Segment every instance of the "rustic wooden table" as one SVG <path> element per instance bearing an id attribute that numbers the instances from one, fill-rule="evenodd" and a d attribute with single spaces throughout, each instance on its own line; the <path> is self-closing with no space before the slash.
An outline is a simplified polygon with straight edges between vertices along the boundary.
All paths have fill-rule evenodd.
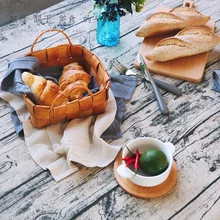
<path id="1" fill-rule="evenodd" d="M 171 113 L 169 117 L 161 115 L 154 97 L 148 84 L 143 80 L 138 79 L 138 83 L 132 98 L 127 104 L 127 109 L 121 127 L 124 137 L 110 143 L 121 145 L 128 142 L 134 138 L 148 136 L 171 142 L 177 147 L 174 156 L 178 171 L 177 183 L 166 195 L 152 199 L 144 199 L 136 198 L 125 192 L 116 181 L 113 170 L 113 163 L 104 168 L 88 168 L 81 165 L 76 173 L 57 183 L 52 178 L 49 171 L 45 171 L 38 166 L 31 157 L 26 147 L 25 142 L 16 135 L 10 115 L 8 103 L 0 99 L 0 216 L 0 220 L 49 219 L 151 219 L 220 219 L 220 152 L 219 148 L 220 142 L 220 95 L 212 90 L 213 83 L 212 74 L 213 70 L 220 69 L 220 48 L 218 45 L 214 50 L 210 51 L 204 73 L 204 77 L 202 81 L 196 84 L 185 81 L 154 75 L 154 77 L 175 85 L 182 89 L 182 96 L 178 97 L 163 91 L 163 95 L 167 103 Z M 64 30 L 70 37 L 73 43 L 79 43 L 84 45 L 98 56 L 108 68 L 110 73 L 116 72 L 109 64 L 112 58 L 118 58 L 121 62 L 135 71 L 133 63 L 137 52 L 143 39 L 136 37 L 134 33 L 147 16 L 154 12 L 156 7 L 162 4 L 168 7 L 173 8 L 182 5 L 182 0 L 173 1 L 169 0 L 147 0 L 146 5 L 141 13 L 129 14 L 121 19 L 121 34 L 120 43 L 116 46 L 108 48 L 99 45 L 95 40 L 96 28 L 96 21 L 88 12 L 93 8 L 93 1 L 80 1 L 68 0 L 35 14 L 25 17 L 20 20 L 15 19 L 8 25 L 0 27 L 0 73 L 2 78 L 7 69 L 7 59 L 23 55 L 28 52 L 33 41 L 41 31 L 54 27 Z M 219 17 L 220 5 L 218 0 L 209 1 L 203 0 L 195 0 L 195 7 L 204 14 L 208 14 L 216 23 L 216 33 L 220 35 L 220 22 Z M 36 44 L 36 50 L 66 42 L 65 38 L 58 33 L 50 33 Z"/>

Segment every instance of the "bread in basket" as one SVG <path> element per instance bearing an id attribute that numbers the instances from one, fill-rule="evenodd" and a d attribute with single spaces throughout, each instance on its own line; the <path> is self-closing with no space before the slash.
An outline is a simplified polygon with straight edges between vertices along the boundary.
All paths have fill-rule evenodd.
<path id="1" fill-rule="evenodd" d="M 83 67 L 86 72 L 95 77 L 99 88 L 98 92 L 94 93 L 89 93 L 89 95 L 85 97 L 68 102 L 60 106 L 53 107 L 49 106 L 39 105 L 32 102 L 26 94 L 23 94 L 24 101 L 30 113 L 30 118 L 32 123 L 34 127 L 39 128 L 49 125 L 61 122 L 75 118 L 79 118 L 94 115 L 100 114 L 104 112 L 107 104 L 108 97 L 108 93 L 110 86 L 110 78 L 106 68 L 96 55 L 83 46 L 79 45 L 72 44 L 67 34 L 60 30 L 56 29 L 51 29 L 43 32 L 39 35 L 33 43 L 30 52 L 25 56 L 33 56 L 39 58 L 40 67 L 60 66 L 64 66 L 74 62 L 78 63 Z M 34 46 L 40 37 L 47 32 L 51 31 L 57 31 L 63 34 L 68 40 L 68 44 L 63 44 L 58 46 L 36 51 L 33 51 Z"/>

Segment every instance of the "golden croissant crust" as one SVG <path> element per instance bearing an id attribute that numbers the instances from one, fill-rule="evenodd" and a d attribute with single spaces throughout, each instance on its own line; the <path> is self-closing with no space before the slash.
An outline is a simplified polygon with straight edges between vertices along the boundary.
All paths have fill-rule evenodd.
<path id="1" fill-rule="evenodd" d="M 51 106 L 56 107 L 65 104 L 70 101 L 77 99 L 81 99 L 86 91 L 91 95 L 91 91 L 88 88 L 89 82 L 90 84 L 91 79 L 90 75 L 85 72 L 82 66 L 75 62 L 68 65 L 64 66 L 61 77 L 60 77 L 58 85 L 51 81 L 44 78 L 40 76 L 34 75 L 28 72 L 22 72 L 22 81 L 27 84 L 35 96 L 37 100 L 40 105 Z"/>
<path id="2" fill-rule="evenodd" d="M 68 65 L 64 66 L 61 77 L 60 76 L 59 83 L 58 83 L 62 91 L 63 91 L 70 101 L 77 99 L 81 99 L 86 91 L 88 91 L 88 86 L 91 80 L 91 78 L 89 74 L 84 71 L 82 66 L 81 66 L 76 62 L 75 62 Z"/>
<path id="3" fill-rule="evenodd" d="M 59 106 L 68 102 L 68 98 L 65 95 L 61 90 L 60 87 L 53 82 L 44 78 L 40 76 L 34 75 L 28 72 L 23 72 L 22 75 L 22 81 L 27 85 L 28 85 L 31 90 L 35 96 L 40 105 L 51 106 Z"/>

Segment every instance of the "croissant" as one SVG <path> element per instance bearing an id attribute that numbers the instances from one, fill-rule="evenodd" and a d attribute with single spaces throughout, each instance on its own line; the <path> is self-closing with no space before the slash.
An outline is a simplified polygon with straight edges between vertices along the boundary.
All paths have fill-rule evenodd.
<path id="1" fill-rule="evenodd" d="M 220 43 L 220 37 L 211 31 L 210 29 L 202 27 L 188 27 L 190 28 L 186 28 L 173 37 L 164 38 L 163 40 L 159 41 L 153 49 L 153 50 L 146 54 L 146 58 L 149 60 L 154 61 L 162 61 L 160 62 L 171 60 L 178 58 L 185 57 L 201 53 L 206 52 L 212 49 Z"/>
<path id="2" fill-rule="evenodd" d="M 35 96 L 40 105 L 51 106 L 55 106 L 53 107 L 59 106 L 68 102 L 68 98 L 65 95 L 61 90 L 60 87 L 53 82 L 44 78 L 40 76 L 34 75 L 28 72 L 23 72 L 22 75 L 22 81 L 27 85 L 28 85 L 31 90 Z"/>
<path id="3" fill-rule="evenodd" d="M 188 7 L 182 6 L 177 8 L 176 8 L 168 12 L 158 12 L 153 14 L 147 18 L 144 22 L 139 28 L 136 33 L 136 36 L 141 37 L 148 37 L 161 35 L 169 33 L 174 31 L 178 31 L 191 26 L 199 26 L 203 25 L 209 21 L 211 16 L 207 16 L 202 14 L 195 9 Z"/>
<path id="4" fill-rule="evenodd" d="M 70 101 L 77 99 L 81 99 L 82 98 L 84 93 L 87 91 L 89 92 L 88 86 L 91 80 L 91 78 L 89 74 L 84 71 L 82 66 L 81 66 L 76 62 L 64 66 L 61 77 L 60 76 L 59 83 L 58 83 L 61 89 L 66 95 Z"/>

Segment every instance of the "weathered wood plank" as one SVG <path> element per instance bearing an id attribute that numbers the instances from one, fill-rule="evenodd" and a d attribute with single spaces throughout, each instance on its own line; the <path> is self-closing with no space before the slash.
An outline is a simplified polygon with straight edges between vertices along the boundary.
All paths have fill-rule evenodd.
<path id="1" fill-rule="evenodd" d="M 220 177 L 211 182 L 208 187 L 203 189 L 200 194 L 199 194 L 185 207 L 184 207 L 173 215 L 170 219 L 212 219 L 216 220 L 220 218 L 219 207 L 219 194 L 220 196 L 219 187 L 219 181 Z"/>
<path id="2" fill-rule="evenodd" d="M 12 134 L 13 132 L 14 134 L 14 124 L 13 126 L 10 114 L 9 104 L 4 101 L 0 99 L 0 121 L 1 125 L 0 130 L 0 139 L 1 141 L 6 137 Z"/>
<path id="3" fill-rule="evenodd" d="M 178 144 L 177 145 L 180 149 L 177 148 L 177 155 L 184 158 L 184 159 L 185 160 L 187 157 L 188 156 L 184 157 L 183 154 L 184 153 L 188 154 L 187 153 L 185 145 L 186 145 L 187 138 L 191 137 L 195 137 L 198 138 L 198 135 L 191 136 L 189 131 L 194 130 L 190 129 L 196 127 L 196 126 L 202 119 L 202 121 L 206 121 L 203 117 L 208 118 L 207 124 L 202 124 L 204 123 L 200 124 L 205 127 L 208 131 L 210 134 L 210 127 L 206 125 L 210 123 L 210 121 L 208 120 L 212 119 L 211 121 L 213 120 L 211 116 L 212 115 L 216 116 L 217 113 L 217 119 L 219 115 L 218 114 L 219 110 L 218 109 L 218 105 L 216 104 L 210 111 L 209 115 L 207 115 L 207 112 L 204 112 L 204 114 L 200 114 L 200 117 L 192 123 L 191 128 L 187 126 L 185 127 L 188 128 L 188 129 L 185 134 L 186 135 L 181 135 L 182 140 L 178 140 Z M 219 135 L 219 130 L 215 127 L 211 126 L 214 131 L 217 129 Z M 158 133 L 156 129 L 155 137 L 158 137 Z M 191 173 L 191 174 L 197 178 L 197 174 L 196 176 L 195 173 Z M 191 143 L 187 143 L 187 145 L 190 145 L 190 149 L 192 147 Z M 218 120 L 215 124 L 215 126 L 218 126 Z M 192 142 L 194 146 L 196 146 L 194 142 L 196 142 L 193 140 Z M 200 170 L 198 170 L 191 168 L 193 170 L 198 172 Z M 186 168 L 187 172 L 189 172 L 189 167 Z M 197 103 L 193 102 L 191 105 L 194 103 L 195 107 Z M 197 184 L 195 190 L 198 192 L 196 189 L 198 189 Z M 182 167 L 178 170 L 182 170 L 184 168 Z M 200 167 L 201 169 L 201 166 L 196 165 L 196 167 Z M 125 136 L 127 136 L 126 131 L 124 135 Z M 209 107 L 209 103 L 206 102 L 206 103 Z M 216 114 L 212 113 L 216 111 L 217 112 Z M 187 199 L 189 197 L 188 193 L 187 195 Z M 179 162 L 178 158 L 177 157 L 177 162 Z M 151 136 L 155 136 L 152 134 L 151 132 Z M 203 136 L 207 136 L 207 132 L 206 134 Z M 209 102 L 213 101 L 213 99 L 209 99 L 212 100 Z M 197 93 L 197 96 L 200 96 L 200 94 L 198 95 Z M 141 112 L 139 116 L 143 115 L 141 114 Z M 187 122 L 188 120 L 186 119 L 185 121 Z M 163 134 L 167 132 L 162 132 Z M 140 127 L 143 127 L 141 124 Z M 185 183 L 188 184 L 188 181 Z M 184 165 L 186 162 L 184 161 Z M 185 175 L 182 176 L 186 177 Z M 215 94 L 214 91 L 213 94 Z M 190 114 L 193 115 L 193 113 Z M 140 119 L 139 119 L 140 121 L 142 120 Z M 180 119 L 179 119 L 180 121 L 182 120 Z M 201 133 L 201 131 L 198 132 Z M 146 134 L 143 135 L 146 136 Z M 162 134 L 161 138 L 163 136 Z M 190 163 L 189 163 L 190 165 L 192 164 Z M 192 111 L 188 112 L 189 113 Z M 215 136 L 214 139 L 216 138 Z"/>
<path id="4" fill-rule="evenodd" d="M 84 219 L 89 218 L 89 213 L 93 213 L 94 218 L 100 219 L 101 217 L 113 219 L 122 219 L 121 217 L 128 219 L 144 218 L 145 219 L 200 219 L 206 215 L 208 220 L 208 212 L 213 208 L 213 212 L 220 218 L 220 214 L 215 204 L 219 199 L 219 171 L 220 173 L 219 158 L 220 154 L 216 155 L 215 150 L 220 143 L 219 136 L 220 135 L 219 122 L 213 123 L 212 122 L 219 118 L 220 113 L 210 118 L 195 131 L 193 136 L 190 136 L 185 150 L 175 155 L 175 159 L 178 167 L 178 178 L 176 186 L 166 195 L 157 199 L 150 199 L 146 200 L 140 199 L 134 199 L 122 190 L 117 188 L 117 190 L 112 192 L 102 199 L 89 210 L 89 212 L 81 213 L 80 219 Z M 210 127 L 214 128 L 214 132 L 210 132 Z M 194 140 L 200 136 L 201 140 Z M 215 163 L 215 169 L 212 168 Z M 216 159 L 210 161 L 211 158 Z M 201 132 L 203 134 L 199 136 Z"/>
<path id="5" fill-rule="evenodd" d="M 56 219 L 62 218 L 64 219 L 68 219 L 72 216 L 90 203 L 94 201 L 99 197 L 107 192 L 115 185 L 115 180 L 111 168 L 106 168 L 104 172 L 99 173 L 97 168 L 90 169 L 83 167 L 85 168 L 80 168 L 81 172 L 74 174 L 70 179 L 69 177 L 65 180 L 59 183 L 55 184 L 48 172 L 40 173 L 18 188 L 13 190 L 10 194 L 3 197 L 2 199 L 4 202 L 1 206 L 1 212 L 3 217 L 8 216 L 11 220 L 15 215 L 17 219 L 27 219 L 31 212 L 31 216 L 35 218 L 40 215 L 50 216 L 50 213 L 57 213 L 60 215 Z M 32 204 L 31 209 L 27 213 L 21 211 L 23 207 L 27 206 L 27 204 Z M 42 204 L 47 204 L 47 209 L 44 211 Z M 51 203 L 47 200 L 53 201 L 55 202 Z M 9 210 L 13 210 L 10 215 Z M 90 196 L 88 198 L 87 196 L 89 192 Z M 61 189 L 62 193 L 59 193 Z"/>
<path id="6" fill-rule="evenodd" d="M 23 140 L 18 137 L 15 133 L 14 133 L 9 136 L 4 138 L 1 142 L 0 147 L 0 186 L 1 184 L 0 193 L 0 197 L 2 197 L 7 191 L 7 193 L 36 175 L 43 171 L 42 170 L 33 160 L 30 155 L 27 149 Z"/>
<path id="7" fill-rule="evenodd" d="M 171 111 L 170 117 L 161 116 L 149 86 L 140 79 L 131 101 L 127 103 L 127 110 L 122 124 L 123 138 L 112 142 L 112 144 L 121 144 L 139 136 L 149 136 L 158 138 L 164 141 L 170 141 L 174 143 L 177 149 L 175 155 L 178 168 L 178 184 L 165 196 L 157 199 L 147 200 L 136 199 L 123 191 L 118 185 L 113 175 L 112 164 L 104 169 L 97 168 L 86 168 L 79 165 L 79 171 L 59 183 L 55 183 L 48 172 L 44 171 L 35 164 L 28 153 L 23 141 L 16 137 L 9 113 L 9 107 L 5 105 L 3 101 L 0 102 L 1 141 L 0 146 L 0 183 L 1 187 L 0 194 L 0 219 L 69 219 L 73 218 L 84 219 L 133 219 L 137 218 L 162 219 L 208 219 L 218 214 L 219 196 L 219 155 L 216 149 L 218 149 L 220 131 L 219 127 L 220 101 L 220 95 L 212 90 L 212 70 L 220 69 L 219 56 L 219 46 L 210 52 L 206 67 L 204 79 L 199 85 L 159 76 L 155 77 L 179 86 L 183 91 L 183 95 L 177 98 L 171 94 L 163 92 L 165 98 Z M 35 25 L 33 16 L 27 17 L 27 23 L 17 25 L 13 24 L 1 28 L 0 44 L 1 50 L 0 71 L 2 77 L 7 67 L 6 58 L 21 55 L 28 51 L 38 32 L 52 26 L 65 29 L 73 42 L 79 42 L 88 47 L 101 58 L 108 68 L 111 58 L 117 57 L 123 64 L 133 68 L 132 64 L 142 39 L 136 38 L 134 33 L 141 21 L 155 10 L 155 7 L 162 3 L 172 8 L 182 4 L 182 1 L 155 1 L 149 0 L 143 11 L 136 15 L 129 15 L 121 19 L 121 37 L 120 44 L 112 48 L 100 47 L 95 40 L 95 21 L 91 19 L 91 23 L 84 21 L 86 15 L 93 3 L 92 1 L 64 1 L 60 4 L 41 12 L 40 15 L 52 15 L 51 25 L 46 23 L 32 31 Z M 220 33 L 218 16 L 219 8 L 216 0 L 208 4 L 204 1 L 198 1 L 195 6 L 201 11 L 210 15 L 216 22 L 216 32 Z M 67 42 L 61 35 L 50 34 L 37 43 L 36 48 L 43 48 Z M 76 15 L 76 24 L 62 27 L 57 24 L 58 17 L 63 14 L 67 16 Z M 116 72 L 111 68 L 109 68 L 110 73 Z M 77 4 L 71 6 L 70 2 Z M 84 30 L 81 34 L 78 30 Z"/>
<path id="8" fill-rule="evenodd" d="M 16 39 L 24 37 L 25 41 L 21 41 L 19 45 L 20 46 L 19 51 L 21 47 L 25 48 L 30 47 L 33 41 L 40 32 L 49 28 L 59 28 L 65 30 L 70 37 L 74 36 L 73 37 L 73 42 L 78 41 L 79 36 L 83 38 L 90 37 L 90 34 L 87 36 L 86 32 L 92 31 L 93 39 L 95 36 L 96 21 L 93 19 L 90 20 L 91 15 L 87 13 L 93 8 L 93 2 L 89 1 L 81 1 L 77 4 L 71 3 L 73 1 L 66 2 L 64 1 L 58 4 L 60 7 L 55 10 L 55 6 L 54 6 L 39 13 L 43 20 L 42 24 L 36 25 L 37 22 L 35 17 L 32 15 L 26 17 L 25 23 L 21 20 L 5 26 L 1 27 L 1 32 L 3 36 L 3 41 L 0 42 L 1 47 L 5 50 L 1 50 L 0 57 L 1 55 L 5 56 L 8 50 L 10 54 L 14 53 L 13 49 L 18 47 L 11 47 L 17 44 Z M 149 5 L 146 6 L 142 12 L 135 15 L 136 22 L 127 22 L 128 19 L 132 19 L 132 15 L 127 15 L 121 19 L 121 35 L 123 36 L 128 30 L 130 31 L 136 29 L 143 20 L 143 17 L 146 17 L 146 10 L 148 14 L 152 13 L 159 4 L 154 2 L 149 2 Z M 66 25 L 61 25 L 59 16 L 63 14 L 65 12 L 66 21 Z M 75 17 L 74 22 L 67 21 L 73 14 Z M 49 15 L 51 17 L 50 22 L 46 22 L 44 18 Z M 94 39 L 92 42 L 97 47 L 98 45 Z M 180 5 L 177 1 L 172 7 Z M 88 8 L 88 10 L 80 10 L 80 9 Z M 6 42 L 10 47 L 6 46 Z M 89 15 L 89 18 L 86 17 Z M 35 27 L 34 29 L 31 27 Z M 16 30 L 16 32 L 13 31 Z"/>

